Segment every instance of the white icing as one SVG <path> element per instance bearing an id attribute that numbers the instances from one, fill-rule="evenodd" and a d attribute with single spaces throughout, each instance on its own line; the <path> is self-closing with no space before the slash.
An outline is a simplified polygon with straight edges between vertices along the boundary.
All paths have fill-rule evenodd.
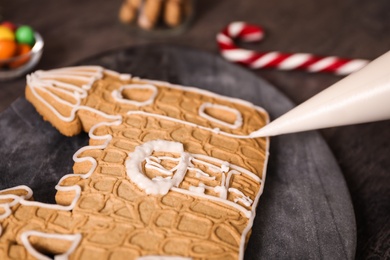
<path id="1" fill-rule="evenodd" d="M 226 201 L 227 197 L 227 190 L 225 186 L 215 186 L 214 189 L 215 192 L 220 194 L 220 196 L 218 196 L 222 199 L 225 199 Z"/>
<path id="2" fill-rule="evenodd" d="M 247 175 L 253 179 L 257 182 L 261 182 L 261 179 L 255 174 L 239 166 L 233 164 L 229 164 L 228 162 L 215 158 L 200 154 L 192 154 L 193 157 L 199 160 L 196 162 L 200 162 L 204 164 L 212 167 L 216 167 L 216 166 L 212 164 L 206 162 L 210 162 L 221 165 L 222 166 L 216 169 L 218 169 L 222 172 L 226 172 L 226 168 L 225 168 L 228 163 L 229 167 L 230 170 L 230 168 L 233 170 L 240 172 Z"/>
<path id="3" fill-rule="evenodd" d="M 129 154 L 129 159 L 126 160 L 126 171 L 128 176 L 139 188 L 144 190 L 148 194 L 158 194 L 165 195 L 173 186 L 177 187 L 182 181 L 186 173 L 189 162 L 189 155 L 184 152 L 183 145 L 177 142 L 171 142 L 160 140 L 153 140 L 145 143 L 135 148 L 134 152 Z M 157 179 L 151 180 L 142 172 L 142 162 L 153 153 L 153 150 L 157 152 L 162 151 L 180 154 L 180 160 L 175 170 L 175 174 L 170 178 Z"/>
<path id="4" fill-rule="evenodd" d="M 0 215 L 0 220 L 2 220 L 6 218 L 12 213 L 11 211 L 11 207 L 17 204 L 21 201 L 25 199 L 29 199 L 31 198 L 33 193 L 31 189 L 27 186 L 23 185 L 19 185 L 21 186 L 18 186 L 2 190 L 1 193 L 4 193 L 9 191 L 18 190 L 24 190 L 28 193 L 25 195 L 19 196 L 12 194 L 0 194 L 0 200 L 5 200 L 12 199 L 12 202 L 4 203 L 0 204 L 0 207 L 4 209 L 4 213 Z"/>
<path id="5" fill-rule="evenodd" d="M 253 212 L 250 210 L 248 210 L 242 206 L 232 201 L 209 195 L 207 195 L 203 193 L 202 194 L 188 190 L 172 187 L 171 190 L 176 192 L 192 196 L 200 197 L 201 198 L 210 200 L 222 203 L 232 207 L 243 213 L 243 215 L 249 219 L 253 216 Z"/>
<path id="6" fill-rule="evenodd" d="M 242 203 L 246 206 L 248 207 L 252 205 L 253 201 L 252 199 L 251 199 L 242 192 L 235 188 L 229 188 L 228 191 L 239 195 L 241 196 L 240 198 L 236 198 L 234 201 L 234 202 L 238 202 L 238 201 Z"/>
<path id="7" fill-rule="evenodd" d="M 242 116 L 241 114 L 237 109 L 222 105 L 214 104 L 206 102 L 202 104 L 199 108 L 199 115 L 204 118 L 216 123 L 222 125 L 231 129 L 236 129 L 241 127 L 243 122 L 242 120 Z M 236 119 L 234 123 L 232 124 L 218 119 L 211 116 L 204 112 L 208 108 L 213 108 L 221 110 L 225 110 L 227 112 L 232 113 L 235 115 Z M 217 128 L 213 131 L 218 133 L 220 130 Z"/>
<path id="8" fill-rule="evenodd" d="M 163 167 L 163 166 L 158 163 L 151 161 L 150 158 L 147 157 L 145 158 L 146 162 L 145 168 L 149 169 L 153 169 L 156 170 L 165 175 L 173 175 L 173 170 L 168 170 Z"/>
<path id="9" fill-rule="evenodd" d="M 178 170 L 179 164 L 174 167 L 173 168 L 168 170 L 161 165 L 161 160 L 168 160 L 173 161 L 180 162 L 181 158 L 174 158 L 165 156 L 161 157 L 149 156 L 145 158 L 146 161 L 145 168 L 149 169 L 153 169 L 159 171 L 161 174 L 168 175 L 172 176 L 174 171 Z"/>
<path id="10" fill-rule="evenodd" d="M 199 178 L 203 178 L 209 180 L 215 180 L 216 178 L 215 176 L 211 176 L 208 174 L 199 169 L 191 167 L 188 167 L 188 170 L 192 170 L 196 172 L 195 175 L 195 177 Z"/>
<path id="11" fill-rule="evenodd" d="M 222 162 L 221 165 L 221 171 L 224 172 L 228 172 L 230 168 L 230 164 L 227 162 Z"/>
<path id="12" fill-rule="evenodd" d="M 121 103 L 134 105 L 138 107 L 149 105 L 153 103 L 155 98 L 157 95 L 158 91 L 156 86 L 149 84 L 130 84 L 122 86 L 118 89 L 111 92 L 112 96 L 114 100 Z M 151 90 L 152 94 L 150 95 L 149 99 L 146 100 L 141 102 L 124 98 L 123 97 L 122 93 L 124 90 L 128 90 L 129 89 L 140 89 Z"/>
<path id="13" fill-rule="evenodd" d="M 220 128 L 213 128 L 212 131 L 214 133 L 219 134 L 221 132 Z"/>
<path id="14" fill-rule="evenodd" d="M 65 235 L 61 234 L 57 234 L 45 233 L 32 230 L 33 231 L 27 231 L 23 232 L 21 236 L 21 240 L 24 246 L 30 254 L 38 259 L 44 260 L 48 260 L 52 259 L 44 255 L 39 252 L 31 245 L 29 240 L 29 236 L 36 236 L 44 238 L 65 240 L 73 242 L 72 243 L 69 249 L 64 253 L 60 255 L 55 255 L 54 258 L 56 260 L 64 260 L 68 259 L 68 256 L 75 250 L 82 238 L 81 234 Z"/>
<path id="15" fill-rule="evenodd" d="M 88 96 L 88 91 L 96 80 L 101 78 L 104 72 L 103 68 L 95 66 L 85 66 L 81 67 L 74 67 L 58 69 L 47 71 L 37 71 L 27 76 L 27 83 L 33 95 L 39 100 L 61 120 L 65 122 L 69 122 L 74 121 L 77 110 L 86 110 L 97 114 L 110 120 L 115 120 L 121 118 L 116 115 L 109 115 L 100 111 L 87 106 L 81 106 L 81 100 Z M 66 116 L 62 114 L 53 106 L 41 96 L 37 90 L 41 91 L 51 96 L 55 101 L 68 106 L 71 108 L 70 115 Z M 74 103 L 70 103 L 58 97 L 48 90 L 55 88 L 63 93 L 67 92 L 67 95 L 77 101 Z M 66 79 L 72 79 L 86 82 L 81 88 L 76 85 L 63 82 L 55 78 Z"/>
<path id="16" fill-rule="evenodd" d="M 137 146 L 133 152 L 129 154 L 129 158 L 125 161 L 126 168 L 126 172 L 131 181 L 148 194 L 161 195 L 165 195 L 171 190 L 187 193 L 205 198 L 219 201 L 230 205 L 243 212 L 245 216 L 250 217 L 252 213 L 249 210 L 236 203 L 241 202 L 244 206 L 250 207 L 253 201 L 241 191 L 235 188 L 229 188 L 231 176 L 233 174 L 241 174 L 241 172 L 262 185 L 260 178 L 253 173 L 243 168 L 215 158 L 204 155 L 185 153 L 182 143 L 162 140 L 153 140 Z M 220 185 L 214 186 L 209 186 L 201 182 L 196 186 L 191 185 L 187 191 L 183 191 L 179 186 L 183 180 L 188 171 L 195 171 L 198 177 L 210 180 L 215 180 L 215 178 L 195 167 L 192 161 L 205 166 L 220 174 L 221 178 Z M 143 173 L 142 164 L 146 160 L 145 168 L 155 170 L 168 177 L 157 176 L 151 179 Z M 160 164 L 162 159 L 176 161 L 179 163 L 171 169 L 166 169 Z M 166 152 L 178 154 L 181 158 L 175 158 L 167 156 L 159 157 L 152 156 L 153 151 L 160 152 Z M 227 200 L 227 191 L 241 195 L 233 202 Z M 219 193 L 219 197 L 204 194 L 207 189 Z M 219 164 L 219 167 L 211 163 Z"/>
<path id="17" fill-rule="evenodd" d="M 205 189 L 204 187 L 200 187 L 192 186 L 192 184 L 189 188 L 189 191 L 201 194 L 204 194 L 205 190 Z"/>
<path id="18" fill-rule="evenodd" d="M 239 174 L 241 173 L 235 170 L 231 170 L 233 171 L 229 171 L 227 175 L 226 182 L 226 184 L 228 184 L 230 183 L 231 178 L 233 174 Z M 226 186 L 228 185 L 224 185 Z"/>

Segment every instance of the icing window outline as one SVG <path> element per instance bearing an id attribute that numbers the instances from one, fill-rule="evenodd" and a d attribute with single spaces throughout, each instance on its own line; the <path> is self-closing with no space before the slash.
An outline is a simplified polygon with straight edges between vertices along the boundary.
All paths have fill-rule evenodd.
<path id="1" fill-rule="evenodd" d="M 200 106 L 198 111 L 200 116 L 211 121 L 229 128 L 232 129 L 236 129 L 241 127 L 243 122 L 241 113 L 237 109 L 233 108 L 223 105 L 215 104 L 207 102 L 205 102 Z M 236 116 L 236 120 L 233 124 L 220 120 L 207 114 L 205 111 L 208 108 L 214 108 L 227 111 L 228 112 L 232 113 Z"/>
<path id="2" fill-rule="evenodd" d="M 129 104 L 134 105 L 138 107 L 149 105 L 153 103 L 157 95 L 158 91 L 157 87 L 155 85 L 147 84 L 128 84 L 122 86 L 118 89 L 113 91 L 112 92 L 111 94 L 115 101 L 126 104 Z M 142 102 L 128 99 L 124 98 L 122 94 L 123 91 L 130 89 L 143 89 L 150 90 L 153 92 L 152 93 L 148 99 Z"/>
<path id="3" fill-rule="evenodd" d="M 52 259 L 43 254 L 39 252 L 33 247 L 28 239 L 31 236 L 35 236 L 44 238 L 66 240 L 72 242 L 71 245 L 67 251 L 62 254 L 54 256 L 54 259 L 67 259 L 70 254 L 74 251 L 80 242 L 82 237 L 81 234 L 70 234 L 68 235 L 52 233 L 46 233 L 38 231 L 33 230 L 27 231 L 26 231 L 22 233 L 21 238 L 21 240 L 24 246 L 29 253 L 35 257 L 39 259 L 49 260 Z"/>

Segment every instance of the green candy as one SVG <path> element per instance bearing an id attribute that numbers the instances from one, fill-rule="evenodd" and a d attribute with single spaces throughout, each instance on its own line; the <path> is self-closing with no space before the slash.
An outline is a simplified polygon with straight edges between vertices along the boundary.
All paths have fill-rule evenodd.
<path id="1" fill-rule="evenodd" d="M 27 44 L 31 46 L 35 43 L 34 30 L 29 26 L 23 25 L 25 26 L 21 26 L 16 30 L 15 34 L 16 40 L 18 43 L 24 44 Z"/>

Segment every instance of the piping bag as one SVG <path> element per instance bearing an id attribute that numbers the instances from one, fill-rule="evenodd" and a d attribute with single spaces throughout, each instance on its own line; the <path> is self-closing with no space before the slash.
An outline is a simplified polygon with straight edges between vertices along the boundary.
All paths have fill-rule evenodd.
<path id="1" fill-rule="evenodd" d="M 264 137 L 332 127 L 370 122 L 385 120 L 390 118 L 390 51 L 371 62 L 360 70 L 344 78 L 278 118 L 262 128 L 251 133 L 249 137 Z"/>

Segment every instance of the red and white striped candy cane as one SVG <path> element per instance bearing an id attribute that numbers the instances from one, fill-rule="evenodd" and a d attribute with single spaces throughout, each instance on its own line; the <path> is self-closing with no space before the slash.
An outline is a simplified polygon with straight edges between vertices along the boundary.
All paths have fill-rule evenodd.
<path id="1" fill-rule="evenodd" d="M 256 25 L 249 24 L 245 22 L 232 22 L 221 32 L 216 37 L 222 56 L 227 60 L 247 66 L 254 69 L 265 68 L 276 68 L 282 70 L 305 70 L 311 72 L 331 72 L 340 75 L 346 75 L 356 71 L 368 64 L 369 60 L 355 59 L 348 59 L 331 56 L 321 56 L 305 53 L 285 53 L 274 51 L 266 52 L 262 52 L 245 49 L 239 47 L 234 43 L 234 39 L 240 39 L 249 42 L 260 41 L 264 36 L 264 32 L 262 28 Z"/>

